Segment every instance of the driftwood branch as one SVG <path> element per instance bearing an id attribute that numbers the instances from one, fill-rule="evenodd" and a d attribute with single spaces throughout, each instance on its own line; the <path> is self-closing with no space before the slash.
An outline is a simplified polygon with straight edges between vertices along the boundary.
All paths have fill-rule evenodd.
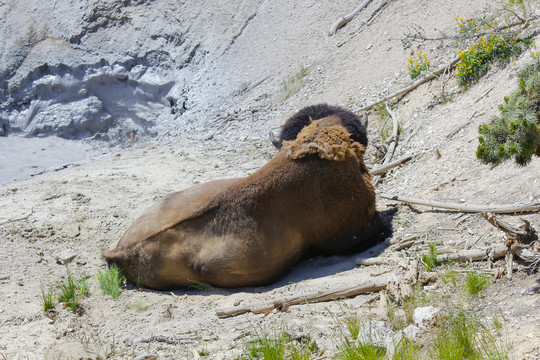
<path id="1" fill-rule="evenodd" d="M 510 237 L 520 243 L 525 243 L 536 240 L 538 238 L 536 233 L 534 229 L 530 226 L 530 222 L 524 219 L 521 219 L 524 224 L 523 228 L 518 228 L 508 223 L 496 218 L 493 214 L 485 212 L 484 211 L 483 216 L 487 221 L 500 230 L 506 233 Z"/>
<path id="2" fill-rule="evenodd" d="M 446 69 L 454 67 L 460 60 L 458 56 L 450 62 L 437 68 L 435 71 L 418 80 L 403 88 L 395 92 L 368 105 L 362 107 L 355 110 L 357 112 L 368 110 L 381 103 L 387 101 L 391 99 L 405 94 L 415 89 L 419 86 L 433 79 L 446 70 Z"/>
<path id="3" fill-rule="evenodd" d="M 389 278 L 385 277 L 373 281 L 358 285 L 350 286 L 344 286 L 323 291 L 315 292 L 306 295 L 286 297 L 280 300 L 270 301 L 256 304 L 248 305 L 241 307 L 239 306 L 215 310 L 218 317 L 226 317 L 251 312 L 256 314 L 263 313 L 268 313 L 275 309 L 287 309 L 291 305 L 332 300 L 345 297 L 350 297 L 365 293 L 379 291 L 385 288 Z"/>
<path id="4" fill-rule="evenodd" d="M 413 158 L 411 157 L 413 156 L 406 156 L 404 157 L 380 166 L 371 169 L 370 172 L 371 175 L 378 175 L 384 173 L 389 170 Z"/>
<path id="5" fill-rule="evenodd" d="M 472 205 L 440 202 L 436 201 L 428 201 L 398 196 L 392 196 L 380 193 L 376 194 L 382 198 L 414 204 L 444 209 L 464 212 L 479 213 L 487 212 L 494 213 L 511 213 L 537 211 L 540 210 L 540 202 L 524 204 L 522 203 L 506 205 Z"/>
<path id="6" fill-rule="evenodd" d="M 331 27 L 329 31 L 329 36 L 335 35 L 339 29 L 349 22 L 350 21 L 363 9 L 373 0 L 364 0 L 354 11 L 338 19 Z"/>

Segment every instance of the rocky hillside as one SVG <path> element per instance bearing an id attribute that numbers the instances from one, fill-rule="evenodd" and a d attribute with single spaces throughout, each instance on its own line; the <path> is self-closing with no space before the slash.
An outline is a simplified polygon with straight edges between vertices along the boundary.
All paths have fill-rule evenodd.
<path id="1" fill-rule="evenodd" d="M 454 59 L 463 45 L 454 41 L 418 40 L 456 35 L 459 19 L 481 18 L 501 11 L 504 4 L 492 1 L 457 1 L 374 0 L 334 36 L 327 35 L 334 21 L 358 7 L 359 1 L 215 1 L 117 0 L 69 1 L 7 0 L 0 3 L 0 181 L 0 299 L 0 356 L 7 358 L 70 358 L 113 355 L 117 358 L 197 358 L 207 353 L 211 359 L 234 359 L 242 355 L 247 341 L 257 330 L 285 326 L 300 338 L 311 336 L 320 351 L 317 358 L 333 358 L 335 351 L 336 320 L 353 311 L 359 318 L 388 322 L 387 309 L 398 305 L 370 294 L 339 301 L 291 306 L 290 311 L 217 318 L 216 309 L 262 302 L 387 276 L 399 284 L 402 266 L 354 267 L 355 257 L 316 258 L 301 264 L 279 283 L 266 287 L 239 289 L 192 289 L 168 292 L 139 291 L 131 286 L 115 301 L 101 294 L 95 274 L 106 268 L 99 249 L 113 246 L 142 211 L 165 194 L 213 179 L 244 176 L 255 171 L 277 153 L 267 138 L 292 114 L 306 105 L 327 102 L 355 111 L 412 83 L 407 68 L 413 50 L 428 53 L 433 69 Z M 386 174 L 378 186 L 379 193 L 466 204 L 505 204 L 538 202 L 540 162 L 536 157 L 526 168 L 507 163 L 492 169 L 475 159 L 479 125 L 497 115 L 497 107 L 516 86 L 515 73 L 530 60 L 534 49 L 527 49 L 505 66 L 496 65 L 466 90 L 457 84 L 452 70 L 389 102 L 399 122 L 400 134 L 395 157 L 412 156 L 410 161 Z M 479 214 L 467 214 L 406 205 L 380 197 L 377 208 L 388 213 L 394 232 L 384 244 L 361 256 L 394 257 L 408 261 L 427 251 L 430 242 L 442 253 L 470 249 L 484 249 L 505 243 L 505 237 Z M 509 356 L 516 359 L 536 359 L 540 357 L 539 313 L 538 274 L 529 264 L 517 263 L 513 279 L 503 278 L 504 260 L 454 267 L 458 273 L 473 269 L 490 274 L 492 283 L 482 295 L 466 302 L 483 320 L 500 319 L 502 326 L 498 341 L 511 344 Z M 83 310 L 76 314 L 58 304 L 52 318 L 43 313 L 42 292 L 71 273 L 88 276 L 89 295 L 80 301 Z M 369 109 L 368 167 L 376 166 L 391 123 L 381 110 Z M 436 305 L 451 308 L 460 297 L 439 281 L 426 286 L 427 297 L 445 299 Z M 538 211 L 520 215 L 540 231 Z M 517 215 L 506 215 L 503 219 L 517 226 L 521 223 Z M 12 182 L 49 169 L 56 169 L 24 181 Z M 67 165 L 101 155 L 99 159 L 83 164 Z"/>

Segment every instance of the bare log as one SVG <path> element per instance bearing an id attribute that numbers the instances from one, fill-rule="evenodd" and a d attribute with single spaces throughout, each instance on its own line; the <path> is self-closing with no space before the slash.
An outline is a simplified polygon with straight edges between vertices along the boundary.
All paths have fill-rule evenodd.
<path id="1" fill-rule="evenodd" d="M 524 204 L 522 203 L 506 205 L 472 205 L 440 202 L 436 201 L 428 201 L 417 199 L 401 197 L 396 195 L 392 196 L 380 193 L 376 194 L 382 198 L 414 204 L 444 209 L 464 212 L 477 213 L 489 212 L 492 213 L 511 213 L 537 211 L 540 210 L 540 204 L 539 202 Z"/>
<path id="2" fill-rule="evenodd" d="M 356 286 L 344 286 L 323 291 L 315 292 L 304 295 L 288 297 L 278 300 L 271 301 L 239 307 L 233 307 L 215 310 L 218 317 L 226 317 L 251 312 L 256 314 L 263 313 L 268 313 L 275 309 L 280 309 L 287 308 L 291 305 L 314 302 L 319 302 L 354 296 L 365 293 L 379 291 L 385 288 L 388 281 L 388 277 L 383 277 Z"/>
<path id="3" fill-rule="evenodd" d="M 507 247 L 503 245 L 499 245 L 491 248 L 482 249 L 464 250 L 459 251 L 455 253 L 449 253 L 445 254 L 437 255 L 436 260 L 441 263 L 454 262 L 459 262 L 480 261 L 488 259 L 494 260 L 505 256 L 507 251 Z"/>
<path id="4" fill-rule="evenodd" d="M 447 69 L 454 67 L 461 59 L 457 57 L 447 64 L 443 65 L 438 68 L 433 72 L 403 88 L 391 94 L 368 105 L 359 108 L 354 111 L 357 112 L 368 110 L 381 103 L 387 101 L 391 99 L 405 94 L 415 89 L 426 82 L 432 80 Z"/>
<path id="5" fill-rule="evenodd" d="M 364 0 L 354 11 L 338 19 L 331 27 L 329 31 L 329 36 L 332 36 L 336 34 L 338 30 L 350 21 L 363 9 L 373 0 Z"/>

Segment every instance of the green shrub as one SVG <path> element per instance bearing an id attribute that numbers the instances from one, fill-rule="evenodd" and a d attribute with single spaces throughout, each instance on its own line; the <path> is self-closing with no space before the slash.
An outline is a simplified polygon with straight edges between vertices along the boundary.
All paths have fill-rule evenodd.
<path id="1" fill-rule="evenodd" d="M 505 103 L 499 106 L 500 115 L 486 124 L 479 125 L 479 144 L 476 155 L 483 163 L 497 165 L 513 157 L 518 165 L 523 166 L 530 162 L 533 155 L 540 156 L 540 58 L 533 63 L 528 65 L 518 72 L 518 89 L 510 96 L 505 98 Z"/>

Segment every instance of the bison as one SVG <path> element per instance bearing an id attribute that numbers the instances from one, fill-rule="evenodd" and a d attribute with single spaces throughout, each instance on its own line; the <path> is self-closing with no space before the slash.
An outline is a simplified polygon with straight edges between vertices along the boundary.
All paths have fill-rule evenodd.
<path id="1" fill-rule="evenodd" d="M 266 285 L 276 280 L 301 259 L 318 254 L 335 254 L 361 250 L 374 245 L 381 230 L 381 220 L 375 206 L 375 194 L 370 175 L 363 161 L 364 145 L 352 139 L 340 116 L 332 115 L 312 122 L 301 130 L 295 140 L 285 141 L 279 154 L 256 172 L 244 178 L 212 181 L 170 194 L 144 212 L 140 218 L 131 225 L 113 250 L 103 250 L 104 257 L 110 262 L 115 262 L 129 281 L 159 290 L 185 287 L 201 282 L 220 287 L 236 287 Z"/>

